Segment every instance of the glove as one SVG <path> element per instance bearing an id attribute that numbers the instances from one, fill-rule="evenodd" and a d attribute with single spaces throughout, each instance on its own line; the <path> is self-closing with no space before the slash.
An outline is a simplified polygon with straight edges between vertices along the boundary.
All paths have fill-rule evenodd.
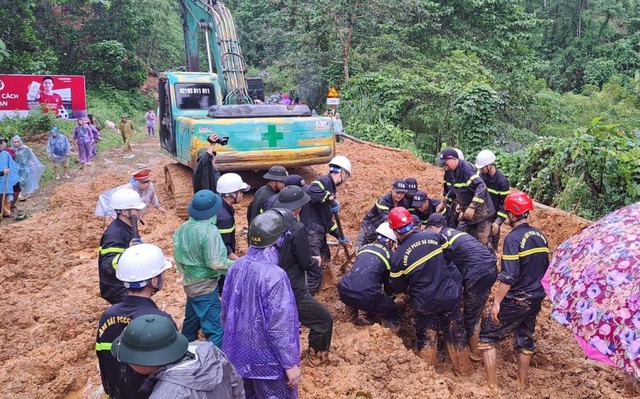
<path id="1" fill-rule="evenodd" d="M 408 297 L 406 294 L 400 293 L 394 299 L 394 303 L 397 305 L 402 307 L 403 306 L 407 303 Z"/>
<path id="2" fill-rule="evenodd" d="M 491 232 L 493 236 L 497 236 L 498 235 L 500 230 L 500 226 L 496 223 L 493 223 L 491 227 Z"/>
<path id="3" fill-rule="evenodd" d="M 463 217 L 467 220 L 472 220 L 475 214 L 475 208 L 468 207 L 464 212 Z"/>
<path id="4" fill-rule="evenodd" d="M 350 242 L 349 238 L 347 236 L 343 236 L 337 239 L 340 244 L 349 244 Z"/>
<path id="5" fill-rule="evenodd" d="M 339 212 L 340 208 L 340 204 L 336 199 L 331 206 L 331 212 L 335 214 Z"/>

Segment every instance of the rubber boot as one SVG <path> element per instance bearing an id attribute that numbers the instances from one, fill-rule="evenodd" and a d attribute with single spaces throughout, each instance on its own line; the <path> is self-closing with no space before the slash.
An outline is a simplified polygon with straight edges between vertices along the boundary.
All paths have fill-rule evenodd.
<path id="1" fill-rule="evenodd" d="M 517 380 L 518 384 L 525 386 L 526 380 L 531 358 L 532 355 L 520 352 L 518 355 L 518 363 Z"/>
<path id="2" fill-rule="evenodd" d="M 436 362 L 437 356 L 437 345 L 434 345 L 430 347 L 425 347 L 421 349 L 418 353 L 418 357 L 420 357 L 427 365 L 430 368 L 434 367 Z"/>
<path id="3" fill-rule="evenodd" d="M 308 348 L 304 353 L 303 364 L 310 367 L 316 368 L 325 366 L 329 364 L 328 353 L 327 351 L 316 351 L 312 348 Z"/>
<path id="4" fill-rule="evenodd" d="M 452 344 L 447 344 L 447 349 L 452 362 L 453 370 L 455 375 L 460 376 L 470 376 L 473 372 L 473 367 L 470 360 L 469 355 L 469 351 L 466 347 L 464 348 L 458 348 Z"/>
<path id="5" fill-rule="evenodd" d="M 478 362 L 482 360 L 482 351 L 478 349 L 479 337 L 479 326 L 475 329 L 477 330 L 469 339 L 469 356 L 472 361 Z"/>
<path id="6" fill-rule="evenodd" d="M 492 396 L 497 396 L 498 392 L 496 361 L 497 354 L 495 348 L 491 348 L 483 351 L 483 359 L 484 365 L 487 381 L 488 394 Z"/>

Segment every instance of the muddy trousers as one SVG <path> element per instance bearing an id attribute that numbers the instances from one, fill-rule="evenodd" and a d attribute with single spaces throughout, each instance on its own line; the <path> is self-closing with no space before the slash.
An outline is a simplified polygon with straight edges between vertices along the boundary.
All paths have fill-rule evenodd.
<path id="1" fill-rule="evenodd" d="M 322 261 L 320 265 L 315 265 L 312 269 L 307 271 L 307 285 L 310 293 L 314 297 L 319 291 L 322 283 L 324 272 L 324 268 L 329 266 L 331 255 L 326 239 L 326 234 L 323 232 L 312 230 L 308 230 L 307 234 L 310 246 L 309 248 L 312 256 L 320 256 Z"/>
<path id="2" fill-rule="evenodd" d="M 301 298 L 296 298 L 297 307 L 299 320 L 302 325 L 310 329 L 308 340 L 309 340 L 309 347 L 313 349 L 317 352 L 322 352 L 326 351 L 330 348 L 332 337 L 333 319 L 331 314 L 327 308 L 309 294 L 305 293 Z"/>
<path id="3" fill-rule="evenodd" d="M 417 343 L 417 349 L 420 350 L 426 347 L 431 349 L 437 345 L 437 337 L 439 328 L 443 330 L 444 339 L 447 344 L 455 346 L 457 348 L 466 348 L 467 344 L 467 340 L 463 324 L 461 311 L 458 301 L 452 306 L 447 309 L 430 312 L 419 312 L 415 309 L 414 314 Z"/>
<path id="4" fill-rule="evenodd" d="M 246 399 L 271 399 L 275 398 L 282 399 L 298 399 L 298 387 L 290 388 L 287 386 L 288 381 L 285 375 L 282 379 L 272 380 L 243 378 L 245 391 Z"/>
<path id="5" fill-rule="evenodd" d="M 457 229 L 461 231 L 469 234 L 475 238 L 479 241 L 484 245 L 491 249 L 490 244 L 491 228 L 493 217 L 489 217 L 482 220 L 474 224 L 470 224 L 466 219 L 461 219 L 458 224 Z"/>
<path id="6" fill-rule="evenodd" d="M 393 300 L 393 298 L 382 293 L 380 293 L 372 297 L 360 297 L 344 292 L 338 285 L 338 290 L 341 301 L 347 306 L 359 310 L 381 316 L 391 326 L 400 325 L 401 307 L 396 304 Z"/>
<path id="7" fill-rule="evenodd" d="M 377 226 L 375 227 L 367 223 L 362 223 L 359 231 L 354 242 L 354 244 L 356 251 L 359 251 L 362 246 L 375 242 L 377 235 L 376 231 Z"/>
<path id="8" fill-rule="evenodd" d="M 483 313 L 493 285 L 497 278 L 497 270 L 495 266 L 492 272 L 476 278 L 464 280 L 463 285 L 464 289 L 463 294 L 463 318 L 467 339 L 473 336 L 476 331 L 479 331 L 479 327 Z"/>
<path id="9" fill-rule="evenodd" d="M 190 342 L 197 340 L 198 336 L 198 331 L 201 329 L 206 339 L 219 348 L 222 346 L 223 330 L 221 319 L 221 303 L 219 298 L 217 289 L 214 289 L 211 293 L 194 297 L 187 297 L 185 308 L 185 318 L 183 323 L 182 332 Z"/>
<path id="10" fill-rule="evenodd" d="M 532 354 L 535 350 L 533 337 L 535 326 L 537 316 L 541 309 L 542 299 L 517 300 L 506 298 L 502 301 L 498 317 L 500 324 L 495 324 L 491 318 L 488 318 L 480 333 L 480 343 L 494 345 L 500 343 L 510 332 L 515 332 L 515 350 L 528 354 Z"/>

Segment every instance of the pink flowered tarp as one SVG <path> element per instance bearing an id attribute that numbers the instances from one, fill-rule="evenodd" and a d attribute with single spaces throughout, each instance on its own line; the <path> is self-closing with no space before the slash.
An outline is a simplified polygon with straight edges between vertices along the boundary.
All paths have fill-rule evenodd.
<path id="1" fill-rule="evenodd" d="M 556 249 L 543 283 L 551 302 L 551 317 L 569 329 L 576 337 L 588 357 L 616 366 L 640 379 L 640 202 L 611 213 L 567 240 Z"/>

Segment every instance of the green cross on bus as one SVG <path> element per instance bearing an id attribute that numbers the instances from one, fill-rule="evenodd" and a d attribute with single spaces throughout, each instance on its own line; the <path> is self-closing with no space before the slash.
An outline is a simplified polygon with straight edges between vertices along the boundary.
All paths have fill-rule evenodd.
<path id="1" fill-rule="evenodd" d="M 282 140 L 284 137 L 282 132 L 277 132 L 276 129 L 276 125 L 268 125 L 268 129 L 267 133 L 263 133 L 261 136 L 262 141 L 263 140 L 268 140 L 268 146 L 271 147 L 277 147 L 277 142 L 278 140 Z"/>

